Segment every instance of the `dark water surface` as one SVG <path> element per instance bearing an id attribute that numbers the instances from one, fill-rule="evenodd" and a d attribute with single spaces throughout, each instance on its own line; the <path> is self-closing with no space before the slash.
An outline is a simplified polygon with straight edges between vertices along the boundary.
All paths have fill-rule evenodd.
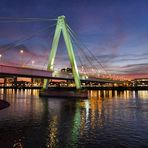
<path id="1" fill-rule="evenodd" d="M 25 148 L 44 148 L 48 147 L 52 148 L 57 147 L 65 148 L 86 147 L 96 147 L 117 148 L 121 147 L 126 148 L 126 147 L 133 148 L 148 148 L 148 91 L 89 91 L 90 98 L 87 100 L 82 100 L 50 98 L 38 98 L 38 90 L 6 90 L 0 89 L 0 99 L 8 101 L 11 105 L 7 108 L 0 111 L 0 148 Z"/>

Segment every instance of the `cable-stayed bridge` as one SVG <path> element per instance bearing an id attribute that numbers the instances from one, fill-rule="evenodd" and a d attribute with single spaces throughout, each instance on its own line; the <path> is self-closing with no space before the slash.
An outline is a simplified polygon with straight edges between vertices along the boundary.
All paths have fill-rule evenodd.
<path id="1" fill-rule="evenodd" d="M 0 76 L 11 76 L 28 77 L 45 78 L 43 87 L 46 88 L 48 87 L 48 79 L 57 79 L 74 80 L 77 89 L 81 88 L 81 81 L 88 81 L 104 83 L 121 83 L 121 81 L 116 78 L 108 72 L 99 60 L 92 51 L 85 46 L 79 39 L 77 34 L 73 31 L 67 23 L 64 16 L 61 16 L 57 19 L 35 18 L 0 18 L 0 23 L 10 23 L 15 22 L 19 23 L 34 22 L 42 21 L 46 22 L 51 21 L 57 21 L 56 23 L 48 26 L 37 31 L 33 34 L 29 35 L 25 37 L 3 45 L 1 45 L 0 50 Z M 32 38 L 33 38 L 42 33 L 54 27 L 56 26 L 54 33 L 53 38 L 50 39 L 51 43 L 49 41 L 49 46 L 51 46 L 50 55 L 48 50 L 44 53 L 35 53 L 28 49 L 25 45 L 26 42 L 31 42 Z M 63 34 L 63 41 L 66 45 L 66 47 L 70 63 L 71 69 L 71 73 L 58 72 L 58 75 L 55 75 L 54 66 L 55 68 L 55 59 L 60 38 L 61 34 Z M 62 61 L 60 61 L 60 62 L 62 66 Z"/>

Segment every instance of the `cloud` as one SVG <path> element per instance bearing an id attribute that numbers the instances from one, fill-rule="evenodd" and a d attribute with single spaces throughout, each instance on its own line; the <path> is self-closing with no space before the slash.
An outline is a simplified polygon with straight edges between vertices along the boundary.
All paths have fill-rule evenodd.
<path id="1" fill-rule="evenodd" d="M 138 64 L 132 64 L 120 67 L 121 66 L 115 66 L 109 67 L 106 69 L 110 72 L 114 73 L 118 74 L 116 73 L 123 74 L 132 74 L 130 75 L 135 74 L 142 74 L 140 75 L 144 74 L 148 74 L 148 63 L 142 63 Z"/>

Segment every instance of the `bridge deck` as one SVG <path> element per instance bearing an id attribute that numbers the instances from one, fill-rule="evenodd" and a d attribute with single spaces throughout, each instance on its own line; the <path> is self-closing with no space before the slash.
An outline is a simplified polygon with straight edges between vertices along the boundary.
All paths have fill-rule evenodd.
<path id="1" fill-rule="evenodd" d="M 61 74 L 61 76 L 57 77 L 52 75 L 52 71 L 48 71 L 44 70 L 36 69 L 24 67 L 11 66 L 7 65 L 0 65 L 0 75 L 12 76 L 29 77 L 46 78 L 52 79 L 69 80 L 73 80 L 73 76 L 69 74 Z M 122 83 L 121 81 L 113 80 L 106 79 L 96 78 L 90 78 L 86 79 L 81 79 L 82 82 L 92 82 L 109 83 Z"/>
<path id="2" fill-rule="evenodd" d="M 30 77 L 34 77 L 47 78 L 51 78 L 52 76 L 52 72 L 50 71 L 35 69 L 23 67 L 12 66 L 4 65 L 0 65 L 0 74 L 3 75 L 1 74 L 6 75 L 12 75 L 19 76 Z"/>

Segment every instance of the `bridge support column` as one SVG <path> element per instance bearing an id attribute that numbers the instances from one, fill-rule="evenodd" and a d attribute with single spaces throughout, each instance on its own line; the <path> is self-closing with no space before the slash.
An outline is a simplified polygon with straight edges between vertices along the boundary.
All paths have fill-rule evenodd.
<path id="1" fill-rule="evenodd" d="M 15 76 L 13 80 L 13 81 L 14 86 L 12 87 L 16 88 L 17 86 L 17 77 Z"/>
<path id="2" fill-rule="evenodd" d="M 7 78 L 5 76 L 4 81 L 4 87 L 8 86 L 7 85 Z"/>
<path id="3" fill-rule="evenodd" d="M 33 87 L 33 82 L 34 82 L 33 78 L 31 78 L 31 87 Z"/>

